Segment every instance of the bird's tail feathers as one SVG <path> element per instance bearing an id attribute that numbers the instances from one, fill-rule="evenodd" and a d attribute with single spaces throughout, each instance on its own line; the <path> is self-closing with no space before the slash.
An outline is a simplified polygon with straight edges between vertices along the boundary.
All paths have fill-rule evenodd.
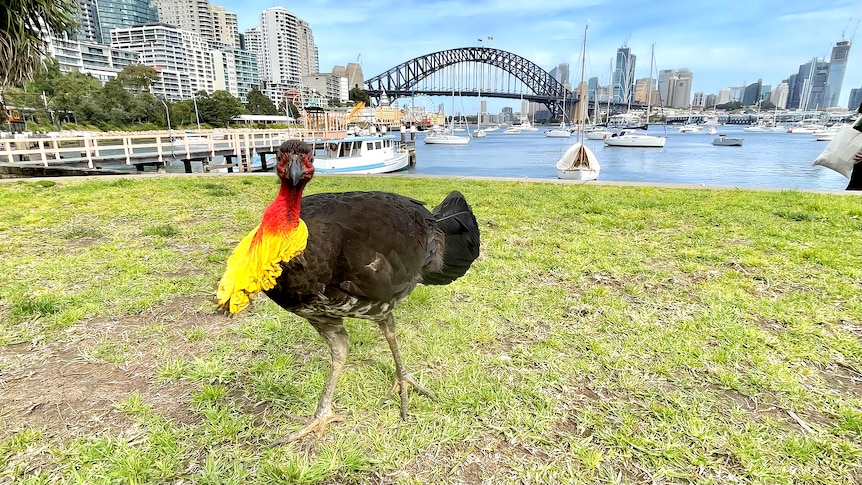
<path id="1" fill-rule="evenodd" d="M 452 191 L 438 206 L 433 209 L 432 214 L 437 222 L 438 230 L 442 233 L 443 245 L 442 264 L 426 266 L 423 270 L 423 283 L 431 285 L 442 285 L 447 284 L 464 275 L 479 255 L 480 239 L 479 227 L 471 208 L 462 194 L 457 191 Z"/>

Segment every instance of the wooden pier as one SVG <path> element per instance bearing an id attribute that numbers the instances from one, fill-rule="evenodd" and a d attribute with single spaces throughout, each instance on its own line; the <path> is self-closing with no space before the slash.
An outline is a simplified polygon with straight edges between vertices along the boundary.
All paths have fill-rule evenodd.
<path id="1" fill-rule="evenodd" d="M 108 166 L 127 165 L 143 172 L 147 166 L 162 171 L 167 163 L 182 162 L 186 173 L 192 173 L 192 163 L 201 163 L 203 172 L 224 168 L 229 171 L 250 172 L 255 156 L 259 157 L 262 170 L 267 168 L 266 156 L 276 152 L 281 144 L 288 139 L 319 140 L 337 139 L 347 135 L 344 131 L 280 130 L 232 130 L 185 133 L 173 131 L 116 133 L 21 137 L 0 139 L 0 171 L 5 173 L 20 172 L 42 173 L 48 168 L 72 167 L 96 170 Z M 225 164 L 214 164 L 216 157 L 224 158 Z M 33 167 L 44 167 L 34 171 Z"/>

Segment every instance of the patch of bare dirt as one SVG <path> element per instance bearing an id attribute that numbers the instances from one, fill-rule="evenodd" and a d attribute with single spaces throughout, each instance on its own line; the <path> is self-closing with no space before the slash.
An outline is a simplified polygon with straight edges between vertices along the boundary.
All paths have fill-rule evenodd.
<path id="1" fill-rule="evenodd" d="M 131 426 L 132 422 L 116 409 L 116 404 L 136 392 L 157 413 L 181 423 L 195 422 L 199 418 L 190 411 L 189 400 L 195 386 L 182 382 L 154 383 L 159 363 L 166 357 L 187 358 L 205 353 L 210 347 L 209 340 L 189 341 L 183 337 L 183 331 L 191 327 L 202 328 L 209 337 L 216 334 L 229 323 L 224 316 L 215 314 L 203 305 L 201 296 L 177 299 L 155 308 L 143 315 L 96 318 L 69 328 L 62 338 L 48 343 L 11 345 L 0 348 L 0 438 L 24 428 L 38 429 L 57 440 L 94 432 L 119 433 Z M 95 357 L 94 348 L 106 345 L 113 345 L 126 351 L 126 358 L 114 363 Z"/>
<path id="2" fill-rule="evenodd" d="M 839 394 L 846 394 L 858 398 L 862 398 L 862 371 L 848 364 L 842 363 L 833 363 L 821 369 L 821 373 L 830 390 Z"/>

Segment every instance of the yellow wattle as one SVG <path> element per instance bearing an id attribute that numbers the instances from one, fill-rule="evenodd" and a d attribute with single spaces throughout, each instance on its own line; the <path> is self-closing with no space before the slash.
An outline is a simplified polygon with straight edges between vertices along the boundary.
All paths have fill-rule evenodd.
<path id="1" fill-rule="evenodd" d="M 232 314 L 237 313 L 249 305 L 251 296 L 259 292 L 273 288 L 277 278 L 281 275 L 282 269 L 279 263 L 294 258 L 306 248 L 308 233 L 307 225 L 300 219 L 296 228 L 286 233 L 280 232 L 271 232 L 262 224 L 249 233 L 238 245 L 228 259 L 226 271 L 219 282 L 217 297 L 218 306 Z"/>

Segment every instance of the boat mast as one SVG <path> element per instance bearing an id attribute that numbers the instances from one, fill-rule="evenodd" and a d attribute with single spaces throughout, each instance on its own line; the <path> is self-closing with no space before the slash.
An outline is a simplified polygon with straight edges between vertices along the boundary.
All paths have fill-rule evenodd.
<path id="1" fill-rule="evenodd" d="M 577 109 L 578 123 L 578 141 L 583 143 L 585 126 L 584 114 L 588 115 L 588 96 L 586 100 L 587 104 L 585 110 L 582 110 L 581 102 L 585 101 L 583 88 L 585 77 L 585 66 L 586 44 L 586 40 L 588 25 L 585 25 L 581 57 L 581 79 L 577 89 L 578 95 L 578 105 Z"/>
<path id="2" fill-rule="evenodd" d="M 651 46 L 651 58 L 647 91 L 647 101 L 646 122 L 647 130 L 649 126 L 651 107 L 652 81 L 653 68 L 654 66 L 654 42 Z"/>

